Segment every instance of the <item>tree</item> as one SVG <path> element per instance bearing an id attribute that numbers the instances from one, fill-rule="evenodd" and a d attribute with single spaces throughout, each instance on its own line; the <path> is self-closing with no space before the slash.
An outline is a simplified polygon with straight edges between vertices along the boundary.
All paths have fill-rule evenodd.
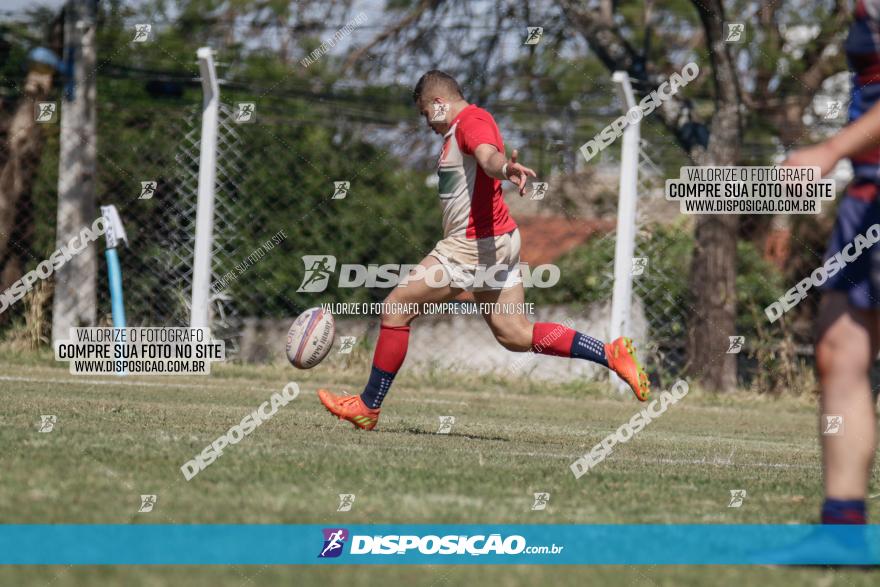
<path id="1" fill-rule="evenodd" d="M 53 85 L 53 69 L 45 64 L 30 62 L 20 93 L 9 115 L 0 120 L 3 136 L 3 147 L 0 151 L 0 268 L 0 291 L 5 290 L 22 275 L 25 262 L 28 258 L 22 247 L 28 239 L 32 220 L 27 200 L 33 180 L 40 162 L 44 140 L 43 127 L 36 122 L 35 109 L 38 102 L 47 100 Z M 17 27 L 4 27 L 3 34 L 11 38 L 13 42 L 4 42 L 4 51 L 7 57 L 14 53 L 22 61 L 28 50 L 47 40 L 50 49 L 54 49 L 57 55 L 61 45 L 61 18 L 53 18 L 44 11 L 37 11 L 32 14 L 29 22 Z M 50 23 L 46 40 L 38 32 L 40 21 Z M 6 63 L 22 63 L 14 59 L 10 59 Z"/>
<path id="2" fill-rule="evenodd" d="M 699 16 L 713 78 L 713 107 L 708 125 L 695 115 L 686 98 L 677 95 L 660 109 L 660 119 L 697 166 L 741 164 L 744 106 L 750 107 L 756 117 L 766 116 L 772 121 L 783 145 L 790 146 L 804 135 L 803 114 L 824 79 L 842 69 L 841 57 L 831 49 L 838 42 L 846 17 L 845 3 L 835 2 L 813 43 L 809 44 L 799 65 L 802 75 L 781 73 L 781 58 L 786 40 L 780 30 L 780 3 L 762 5 L 757 22 L 746 23 L 753 31 L 748 62 L 754 69 L 752 76 L 745 75 L 736 66 L 738 55 L 727 41 L 725 9 L 722 0 L 694 0 L 692 4 Z M 735 356 L 727 354 L 728 336 L 734 335 L 736 311 L 735 272 L 738 217 L 733 215 L 696 217 L 695 246 L 689 279 L 694 312 L 688 327 L 688 354 L 691 373 L 709 389 L 728 391 L 736 386 Z M 622 27 L 616 26 L 610 2 L 602 2 L 600 9 L 585 11 L 577 2 L 565 1 L 565 11 L 609 69 L 621 69 L 652 87 L 660 81 L 645 65 L 650 57 L 646 52 L 636 53 L 623 37 Z M 644 18 L 645 46 L 653 29 L 653 2 L 646 1 Z M 750 78 L 752 91 L 744 91 L 740 78 Z"/>

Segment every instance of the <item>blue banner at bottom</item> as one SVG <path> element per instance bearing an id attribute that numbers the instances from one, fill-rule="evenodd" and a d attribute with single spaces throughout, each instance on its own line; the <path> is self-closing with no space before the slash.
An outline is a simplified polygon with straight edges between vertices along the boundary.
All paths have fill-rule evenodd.
<path id="1" fill-rule="evenodd" d="M 317 525 L 58 525 L 0 525 L 0 565 L 268 565 L 339 564 L 432 564 L 649 565 L 879 565 L 880 526 L 757 525 L 350 525 L 333 527 Z"/>

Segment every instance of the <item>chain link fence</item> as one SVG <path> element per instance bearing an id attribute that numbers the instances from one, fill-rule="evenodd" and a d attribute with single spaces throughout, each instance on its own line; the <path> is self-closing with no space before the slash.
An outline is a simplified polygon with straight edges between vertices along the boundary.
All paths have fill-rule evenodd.
<path id="1" fill-rule="evenodd" d="M 400 149 L 414 134 L 416 121 L 372 120 L 355 109 L 334 119 L 317 118 L 306 104 L 233 87 L 222 93 L 218 134 L 211 305 L 212 330 L 225 340 L 230 356 L 258 360 L 277 356 L 289 320 L 309 307 L 332 302 L 380 302 L 390 292 L 389 288 L 343 288 L 335 276 L 320 293 L 301 291 L 306 255 L 331 255 L 340 264 L 376 265 L 417 263 L 441 236 L 435 188 L 426 181 L 428 174 L 399 167 Z M 128 325 L 188 325 L 189 319 L 201 125 L 201 96 L 195 85 L 182 96 L 148 99 L 125 80 L 99 77 L 98 150 L 98 205 L 116 204 L 128 235 L 128 247 L 120 251 Z M 682 370 L 686 307 L 684 290 L 691 236 L 679 217 L 657 212 L 662 205 L 662 170 L 642 151 L 636 256 L 647 260 L 633 280 L 635 337 L 645 361 L 662 383 Z M 534 319 L 559 321 L 571 317 L 577 326 L 599 337 L 606 335 L 612 285 L 615 232 L 595 232 L 551 261 L 561 268 L 560 288 L 527 290 L 526 301 L 546 309 Z M 487 370 L 511 362 L 478 316 L 455 317 L 453 328 L 440 317 L 423 327 L 435 340 L 430 346 L 462 346 L 455 341 L 471 340 L 494 350 L 502 358 Z M 49 135 L 40 174 L 41 195 L 34 207 L 47 211 L 47 222 L 39 223 L 43 249 L 50 250 L 54 241 L 54 185 L 57 180 L 57 139 Z M 101 323 L 110 324 L 106 267 L 100 262 L 98 307 Z M 541 217 L 595 220 L 584 208 L 555 209 L 551 200 Z M 368 338 L 378 316 L 359 317 L 358 327 L 345 328 L 346 316 L 337 316 L 342 330 Z M 613 227 L 617 186 L 612 182 L 604 196 L 609 202 L 601 216 Z M 267 354 L 240 352 L 247 338 L 266 338 Z M 240 103 L 255 106 L 250 119 L 240 120 Z M 555 173 L 563 177 L 576 163 L 570 159 Z M 616 146 L 611 146 L 605 165 L 613 168 Z M 558 360 L 548 375 L 562 375 Z M 470 360 L 477 354 L 469 351 L 461 360 Z"/>
<path id="2" fill-rule="evenodd" d="M 212 263 L 211 319 L 213 332 L 227 341 L 227 351 L 235 357 L 246 319 L 287 319 L 318 303 L 333 301 L 371 302 L 383 299 L 388 290 L 341 289 L 332 281 L 323 296 L 297 291 L 304 276 L 303 255 L 331 255 L 343 263 L 396 263 L 425 251 L 433 235 L 426 228 L 430 220 L 414 221 L 435 211 L 427 186 L 414 184 L 417 173 L 385 178 L 381 170 L 370 169 L 370 163 L 390 157 L 388 153 L 354 138 L 357 127 L 346 133 L 289 110 L 289 104 L 239 92 L 221 102 L 219 114 Z M 124 109 L 124 93 L 105 91 L 108 115 L 99 119 L 99 203 L 116 205 L 129 236 L 129 248 L 121 252 L 127 317 L 130 325 L 184 325 L 189 321 L 202 111 L 197 103 L 179 101 L 150 108 Z M 330 161 L 326 153 L 310 149 L 309 144 L 336 145 L 348 143 L 353 152 L 339 153 Z M 120 127 L 139 136 L 113 141 L 110 133 Z M 109 309 L 108 292 L 100 288 L 99 308 Z M 250 117 L 240 117 L 240 104 L 257 106 Z M 395 194 L 408 189 L 402 197 L 371 199 L 371 193 Z M 340 197 L 335 190 L 336 182 L 346 182 L 349 187 Z M 357 167 L 345 159 L 354 154 Z"/>

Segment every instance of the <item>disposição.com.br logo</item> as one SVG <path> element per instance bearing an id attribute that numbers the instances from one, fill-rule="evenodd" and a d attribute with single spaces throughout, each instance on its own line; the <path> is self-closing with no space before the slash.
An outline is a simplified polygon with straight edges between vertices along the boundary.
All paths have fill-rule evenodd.
<path id="1" fill-rule="evenodd" d="M 343 553 L 345 545 L 351 537 L 349 555 L 404 555 L 409 554 L 432 555 L 464 555 L 479 556 L 483 555 L 560 554 L 565 546 L 557 545 L 528 546 L 523 536 L 515 534 L 504 537 L 500 534 L 479 535 L 351 535 L 346 528 L 323 528 L 323 545 L 317 558 L 337 558 Z"/>

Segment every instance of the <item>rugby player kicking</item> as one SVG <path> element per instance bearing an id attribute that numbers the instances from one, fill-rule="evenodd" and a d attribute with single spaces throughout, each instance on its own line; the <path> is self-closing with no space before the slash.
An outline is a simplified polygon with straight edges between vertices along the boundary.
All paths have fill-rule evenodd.
<path id="1" fill-rule="evenodd" d="M 524 291 L 519 268 L 520 234 L 502 196 L 501 181 L 507 179 L 517 185 L 521 196 L 526 192 L 527 177 L 535 177 L 534 171 L 518 163 L 516 149 L 508 161 L 500 132 L 492 116 L 486 111 L 466 101 L 457 82 L 446 73 L 433 69 L 422 76 L 414 89 L 413 100 L 432 131 L 444 138 L 438 165 L 439 193 L 443 219 L 444 237 L 420 264 L 386 298 L 370 376 L 362 395 L 337 395 L 327 390 L 317 390 L 320 401 L 334 415 L 366 430 L 374 429 L 378 421 L 381 405 L 406 355 L 411 323 L 415 318 L 421 304 L 450 301 L 464 291 L 470 291 L 483 310 L 483 317 L 498 342 L 508 350 L 584 359 L 611 369 L 630 386 L 639 400 L 646 401 L 650 395 L 648 377 L 638 364 L 631 339 L 621 337 L 607 344 L 557 323 L 531 323 L 523 313 Z M 498 308 L 519 308 L 517 312 L 500 312 Z"/>

